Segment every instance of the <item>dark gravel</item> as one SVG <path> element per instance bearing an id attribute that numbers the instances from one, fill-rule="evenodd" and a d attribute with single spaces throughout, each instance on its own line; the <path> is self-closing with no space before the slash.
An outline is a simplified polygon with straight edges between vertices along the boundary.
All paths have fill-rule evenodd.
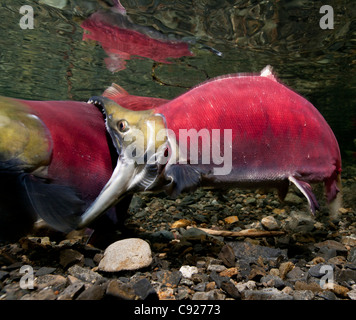
<path id="1" fill-rule="evenodd" d="M 130 206 L 130 216 L 126 225 L 135 232 L 135 237 L 147 240 L 152 251 L 152 262 L 150 266 L 139 270 L 112 272 L 99 271 L 98 267 L 105 250 L 86 243 L 89 237 L 82 233 L 74 232 L 66 236 L 53 232 L 46 235 L 36 234 L 21 239 L 14 243 L 3 243 L 0 247 L 0 300 L 143 300 L 152 301 L 160 299 L 181 300 L 231 300 L 235 299 L 268 300 L 356 300 L 356 167 L 347 167 L 343 173 L 343 184 L 344 204 L 337 219 L 329 219 L 327 206 L 321 201 L 321 209 L 314 218 L 308 211 L 304 198 L 294 190 L 289 194 L 285 203 L 281 204 L 274 193 L 265 193 L 261 190 L 253 191 L 232 190 L 221 192 L 198 190 L 194 193 L 181 195 L 178 199 L 171 199 L 163 195 L 135 195 Z M 283 231 L 282 235 L 259 237 L 239 237 L 211 235 L 197 228 L 238 232 L 247 229 L 270 231 Z M 317 193 L 318 200 L 323 198 L 321 188 Z"/>

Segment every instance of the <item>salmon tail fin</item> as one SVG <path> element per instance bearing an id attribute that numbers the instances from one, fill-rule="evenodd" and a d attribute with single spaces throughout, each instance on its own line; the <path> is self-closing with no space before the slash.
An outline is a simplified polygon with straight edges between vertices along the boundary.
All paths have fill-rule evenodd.
<path id="1" fill-rule="evenodd" d="M 288 178 L 290 182 L 291 182 L 298 188 L 307 199 L 309 204 L 310 209 L 313 215 L 315 215 L 315 212 L 318 208 L 319 210 L 319 205 L 310 185 L 304 181 L 298 180 L 294 177 L 291 176 Z"/>
<path id="2" fill-rule="evenodd" d="M 337 174 L 336 180 L 333 180 L 331 184 L 325 183 L 325 186 L 328 203 L 330 215 L 331 220 L 332 219 L 337 219 L 340 213 L 339 210 L 342 206 L 342 192 L 341 173 Z"/>
<path id="3" fill-rule="evenodd" d="M 112 85 L 105 90 L 102 95 L 103 96 L 108 98 L 112 100 L 115 100 L 115 98 L 120 98 L 124 96 L 128 96 L 129 94 L 127 91 L 120 86 L 114 83 L 112 83 Z"/>

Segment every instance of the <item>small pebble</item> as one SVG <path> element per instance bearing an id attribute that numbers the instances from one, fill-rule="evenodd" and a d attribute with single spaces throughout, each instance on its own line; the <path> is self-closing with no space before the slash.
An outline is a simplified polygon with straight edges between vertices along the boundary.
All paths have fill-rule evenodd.
<path id="1" fill-rule="evenodd" d="M 276 219 L 272 216 L 266 216 L 268 217 L 264 217 L 261 221 L 261 225 L 262 224 L 264 228 L 270 231 L 274 231 L 279 229 L 279 225 Z"/>
<path id="2" fill-rule="evenodd" d="M 294 298 L 294 300 L 312 300 L 314 297 L 314 293 L 310 290 L 295 290 L 292 295 Z"/>
<path id="3" fill-rule="evenodd" d="M 347 288 L 338 284 L 332 283 L 326 283 L 323 287 L 324 290 L 329 290 L 336 294 L 336 295 L 341 297 L 343 298 L 347 298 L 348 296 L 348 292 L 351 291 Z"/>
<path id="4" fill-rule="evenodd" d="M 198 268 L 194 266 L 190 266 L 186 265 L 184 266 L 183 266 L 178 270 L 181 272 L 183 277 L 186 278 L 190 279 L 191 278 L 193 274 L 198 273 Z"/>
<path id="5" fill-rule="evenodd" d="M 352 290 L 347 292 L 347 296 L 352 300 L 356 300 L 356 289 L 354 289 Z"/>
<path id="6" fill-rule="evenodd" d="M 220 265 L 210 264 L 207 269 L 209 271 L 221 272 L 227 269 L 226 268 L 226 267 L 222 265 Z"/>
<path id="7" fill-rule="evenodd" d="M 291 271 L 292 271 L 294 267 L 295 267 L 293 263 L 288 261 L 289 262 L 285 262 L 280 265 L 279 270 L 280 278 L 284 280 L 285 279 L 287 274 Z"/>
<path id="8" fill-rule="evenodd" d="M 97 281 L 102 279 L 103 277 L 99 274 L 98 273 L 86 268 L 82 267 L 78 265 L 74 265 L 68 269 L 68 273 L 73 276 L 83 281 L 90 283 L 94 283 Z"/>

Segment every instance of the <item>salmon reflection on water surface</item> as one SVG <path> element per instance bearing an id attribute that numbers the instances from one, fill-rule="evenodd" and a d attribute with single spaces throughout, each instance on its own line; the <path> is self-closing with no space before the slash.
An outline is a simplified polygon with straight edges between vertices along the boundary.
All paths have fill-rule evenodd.
<path id="1" fill-rule="evenodd" d="M 114 72 L 125 69 L 126 61 L 132 58 L 145 57 L 161 63 L 170 63 L 168 58 L 179 58 L 183 56 L 191 56 L 194 54 L 190 51 L 188 42 L 176 40 L 172 40 L 155 29 L 134 24 L 127 15 L 125 8 L 121 5 L 120 1 L 114 1 L 114 7 L 106 11 L 102 10 L 93 14 L 80 25 L 86 31 L 83 35 L 83 40 L 89 39 L 94 40 L 99 42 L 109 57 L 105 59 L 106 66 L 110 71 Z"/>

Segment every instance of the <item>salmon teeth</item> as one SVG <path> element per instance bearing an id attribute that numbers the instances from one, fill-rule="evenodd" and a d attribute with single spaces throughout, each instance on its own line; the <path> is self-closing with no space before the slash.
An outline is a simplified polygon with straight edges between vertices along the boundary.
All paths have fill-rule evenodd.
<path id="1" fill-rule="evenodd" d="M 101 102 L 102 101 L 92 100 L 94 99 L 90 99 L 86 102 L 89 104 L 93 104 L 101 107 L 103 106 Z"/>

